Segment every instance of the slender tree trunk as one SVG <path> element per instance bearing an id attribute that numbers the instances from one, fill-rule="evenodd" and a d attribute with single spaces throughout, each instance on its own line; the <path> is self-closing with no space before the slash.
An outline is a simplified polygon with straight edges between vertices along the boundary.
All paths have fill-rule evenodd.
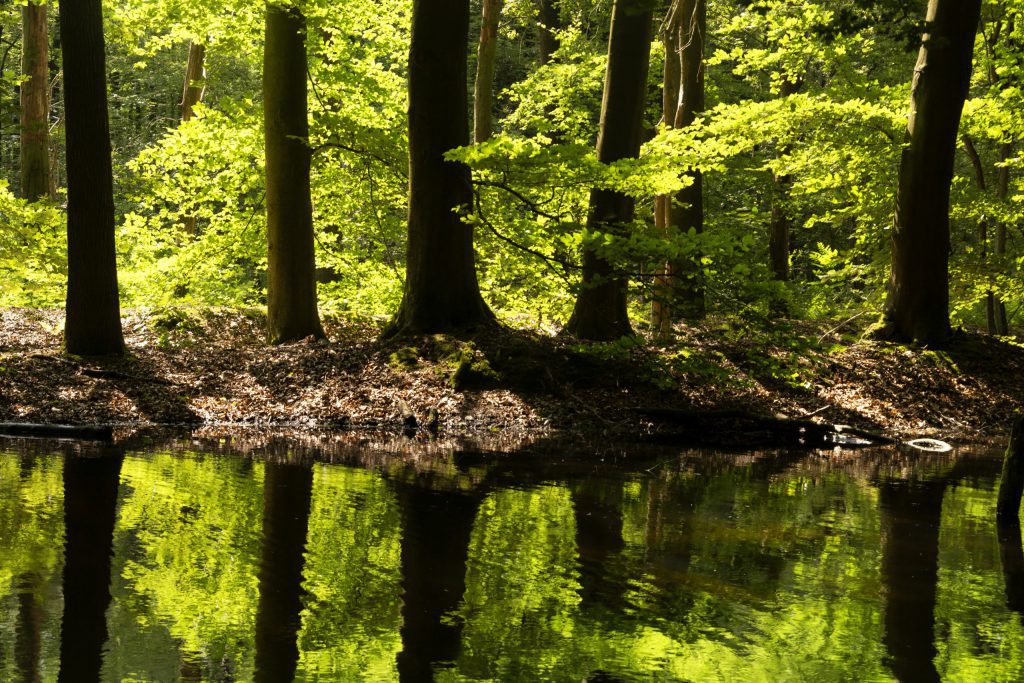
<path id="1" fill-rule="evenodd" d="M 995 315 L 995 296 L 991 288 L 991 265 L 988 261 L 989 222 L 987 217 L 983 216 L 978 222 L 978 237 L 980 248 L 980 257 L 983 268 L 989 270 L 990 286 L 985 298 L 986 304 L 987 334 L 992 335 L 997 335 Z M 984 165 L 971 136 L 964 135 L 964 148 L 974 171 L 975 185 L 978 191 L 983 194 L 988 190 L 986 176 L 984 170 Z"/>
<path id="2" fill-rule="evenodd" d="M 539 13 L 538 41 L 539 59 L 541 65 L 548 64 L 559 47 L 559 42 L 555 32 L 561 29 L 561 22 L 558 8 L 555 4 L 556 0 L 540 0 Z"/>
<path id="3" fill-rule="evenodd" d="M 477 68 L 474 92 L 474 141 L 481 144 L 492 136 L 493 89 L 499 22 L 504 0 L 482 0 L 482 17 L 477 58 Z"/>
<path id="4" fill-rule="evenodd" d="M 194 42 L 190 43 L 186 65 L 186 69 L 181 106 L 181 121 L 186 122 L 193 118 L 195 106 L 202 101 L 205 93 L 205 81 L 206 77 L 205 64 L 205 45 Z"/>
<path id="5" fill-rule="evenodd" d="M 265 16 L 266 36 L 263 79 L 266 163 L 266 196 L 268 251 L 268 338 L 274 344 L 309 337 L 324 338 L 324 333 L 318 316 L 312 208 L 310 184 L 311 152 L 308 142 L 309 132 L 307 104 L 307 56 L 305 42 L 305 19 L 296 7 L 268 3 Z"/>
<path id="6" fill-rule="evenodd" d="M 599 161 L 606 164 L 625 158 L 637 157 L 640 148 L 652 32 L 652 8 L 649 0 L 616 0 L 613 7 L 608 52 L 608 66 L 605 80 L 597 152 Z M 583 250 L 583 281 L 572 316 L 566 326 L 566 331 L 581 339 L 596 341 L 609 341 L 633 334 L 627 311 L 627 281 L 608 259 L 586 244 Z M 591 194 L 587 231 L 594 233 L 623 234 L 627 223 L 633 221 L 635 205 L 632 197 L 605 189 L 594 189 Z"/>
<path id="7" fill-rule="evenodd" d="M 68 205 L 68 283 L 65 331 L 65 348 L 70 353 L 84 355 L 120 354 L 124 349 L 120 317 L 117 276 L 111 149 L 109 133 L 101 0 L 77 0 L 60 5 L 59 15 L 63 65 Z"/>
<path id="8" fill-rule="evenodd" d="M 15 585 L 18 602 L 18 617 L 14 647 L 14 661 L 19 683 L 41 683 L 40 663 L 42 652 L 42 630 L 45 617 L 40 593 L 43 582 L 43 576 L 36 572 L 26 572 L 18 577 Z"/>
<path id="9" fill-rule="evenodd" d="M 664 30 L 661 36 L 664 49 L 664 62 L 662 96 L 662 120 L 666 126 L 673 127 L 680 103 L 679 98 L 681 82 L 681 61 L 679 51 L 679 17 L 678 4 L 673 3 L 669 10 Z M 665 263 L 655 275 L 653 298 L 651 312 L 651 328 L 660 339 L 667 339 L 671 333 L 672 317 L 671 304 L 674 293 L 674 283 L 670 264 Z M 655 229 L 668 239 L 671 220 L 672 195 L 663 195 L 655 198 Z"/>
<path id="10" fill-rule="evenodd" d="M 908 133 L 909 146 L 904 150 L 901 163 L 897 206 L 892 235 L 892 266 L 880 337 L 932 346 L 944 346 L 950 336 L 948 277 L 950 248 L 949 203 L 958 128 L 971 77 L 974 43 L 980 16 L 980 0 L 929 0 L 927 26 L 913 78 Z"/>
<path id="11" fill-rule="evenodd" d="M 410 166 L 407 263 L 404 295 L 399 310 L 386 333 L 390 335 L 406 333 L 439 333 L 493 322 L 494 318 L 481 296 L 476 276 L 472 227 L 462 221 L 461 215 L 471 206 L 473 197 L 469 167 L 443 159 L 446 152 L 469 143 L 467 107 L 467 60 L 469 16 L 469 0 L 414 0 L 409 68 L 409 144 Z"/>
<path id="12" fill-rule="evenodd" d="M 1004 203 L 1008 198 L 1009 194 L 1010 169 L 1004 165 L 1013 156 L 1013 145 L 1009 143 L 1000 146 L 1000 161 L 1003 165 L 997 170 L 997 199 Z M 995 334 L 1006 336 L 1010 334 L 1006 306 L 1004 301 L 993 293 L 991 306 Z M 1002 268 L 1006 253 L 1007 239 L 1007 225 L 1001 221 L 996 227 L 995 250 L 995 255 L 998 268 Z"/>
<path id="13" fill-rule="evenodd" d="M 303 592 L 302 577 L 305 562 L 304 555 L 312 497 L 313 473 L 311 465 L 287 464 L 269 462 L 265 469 L 263 520 L 263 538 L 259 576 L 259 601 L 256 614 L 255 635 L 255 681 L 270 683 L 293 680 L 299 657 L 297 637 L 300 630 Z"/>
<path id="14" fill-rule="evenodd" d="M 28 2 L 22 9 L 23 40 L 22 45 L 22 74 L 26 79 L 21 85 L 21 186 L 22 196 L 29 201 L 36 201 L 44 197 L 52 198 L 51 186 L 49 130 L 49 116 L 50 110 L 47 5 Z"/>
<path id="15" fill-rule="evenodd" d="M 692 125 L 697 116 L 705 110 L 705 77 L 704 56 L 707 23 L 706 0 L 680 0 L 679 13 L 681 81 L 679 102 L 673 127 L 682 128 Z M 678 314 L 685 319 L 702 319 L 706 313 L 705 292 L 700 252 L 691 258 L 682 260 L 672 265 L 678 288 Z M 703 234 L 704 228 L 703 179 L 701 172 L 694 170 L 689 175 L 693 183 L 678 192 L 671 206 L 670 222 L 681 233 Z"/>
<path id="16" fill-rule="evenodd" d="M 189 45 L 181 105 L 181 122 L 189 122 L 194 117 L 194 107 L 201 102 L 205 93 L 205 45 L 193 42 Z M 187 234 L 193 235 L 197 234 L 197 219 L 193 214 L 183 218 L 183 226 Z"/>
<path id="17" fill-rule="evenodd" d="M 785 205 L 792 185 L 792 179 L 788 174 L 773 175 L 773 188 L 774 192 L 771 209 L 771 220 L 769 228 L 769 252 L 770 266 L 774 279 L 779 282 L 787 282 L 790 278 L 790 240 L 792 220 Z M 797 94 L 801 88 L 801 80 L 785 78 L 781 85 L 780 96 L 784 98 Z"/>

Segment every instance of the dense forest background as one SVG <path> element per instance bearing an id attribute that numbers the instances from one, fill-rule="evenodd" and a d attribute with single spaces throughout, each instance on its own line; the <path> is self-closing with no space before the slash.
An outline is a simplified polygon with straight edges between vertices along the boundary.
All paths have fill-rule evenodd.
<path id="1" fill-rule="evenodd" d="M 629 314 L 636 328 L 657 326 L 665 263 L 673 263 L 686 300 L 698 289 L 702 301 L 686 315 L 719 314 L 747 317 L 867 318 L 884 309 L 901 154 L 907 140 L 908 101 L 926 14 L 923 0 L 719 0 L 654 6 L 640 156 L 602 165 L 596 152 L 613 4 L 606 0 L 482 0 L 471 4 L 466 91 L 476 144 L 449 153 L 473 169 L 473 207 L 462 219 L 474 227 L 477 273 L 483 298 L 502 321 L 555 331 L 569 321 L 582 281 L 581 251 L 596 251 L 630 279 Z M 107 0 L 103 3 L 116 207 L 116 243 L 121 304 L 132 308 L 181 305 L 259 307 L 267 302 L 267 229 L 263 97 L 265 19 L 262 3 L 225 0 Z M 310 0 L 300 3 L 306 23 L 312 196 L 320 312 L 385 320 L 398 309 L 406 276 L 409 155 L 407 112 L 411 0 L 346 0 L 343 6 Z M 950 311 L 953 323 L 1006 335 L 1019 323 L 1024 296 L 1024 200 L 1019 143 L 1024 134 L 1021 79 L 1023 1 L 985 0 L 974 50 L 974 69 L 959 134 L 951 199 Z M 27 201 L 22 164 L 25 6 L 5 2 L 0 16 L 0 279 L 0 306 L 56 307 L 64 304 L 67 274 L 61 41 L 54 6 L 48 14 L 49 186 L 40 201 Z M 595 186 L 634 200 L 635 218 L 605 233 L 588 228 L 588 201 Z M 702 47 L 698 70 L 703 100 L 680 122 L 669 100 L 679 91 L 677 54 Z M 665 218 L 667 205 L 690 216 Z M 703 214 L 693 219 L 695 186 Z"/>

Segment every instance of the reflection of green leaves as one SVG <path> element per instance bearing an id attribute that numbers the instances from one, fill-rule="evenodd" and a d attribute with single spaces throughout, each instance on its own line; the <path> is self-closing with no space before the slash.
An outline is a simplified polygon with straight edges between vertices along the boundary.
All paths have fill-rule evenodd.
<path id="1" fill-rule="evenodd" d="M 133 623 L 141 634 L 156 627 L 165 628 L 184 653 L 203 662 L 208 670 L 227 662 L 234 671 L 251 671 L 255 611 L 258 598 L 257 575 L 263 507 L 261 467 L 243 459 L 157 454 L 146 457 L 127 457 L 122 468 L 122 500 L 115 535 L 115 564 L 123 589 L 116 602 L 115 614 L 123 613 L 122 629 Z M 151 663 L 141 652 L 118 653 L 115 646 L 112 660 L 126 667 L 119 676 L 144 671 Z"/>
<path id="2" fill-rule="evenodd" d="M 380 476 L 368 471 L 319 465 L 315 472 L 313 502 L 310 516 L 303 586 L 307 592 L 299 637 L 300 657 L 298 679 L 303 680 L 392 680 L 397 678 L 396 655 L 401 649 L 400 634 L 400 516 L 390 490 Z"/>

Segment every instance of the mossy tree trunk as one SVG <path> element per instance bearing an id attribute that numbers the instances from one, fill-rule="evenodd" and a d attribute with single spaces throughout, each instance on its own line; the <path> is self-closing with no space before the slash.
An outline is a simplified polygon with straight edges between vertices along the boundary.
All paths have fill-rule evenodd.
<path id="1" fill-rule="evenodd" d="M 268 255 L 268 338 L 274 344 L 310 337 L 323 338 L 324 334 L 317 310 L 314 240 L 310 182 L 311 152 L 308 141 L 306 24 L 304 17 L 295 6 L 268 4 L 265 16 L 266 35 L 263 80 L 266 166 L 266 196 Z"/>
<path id="2" fill-rule="evenodd" d="M 69 353 L 84 355 L 120 354 L 124 351 L 124 343 L 120 320 L 115 241 L 115 221 L 101 0 L 76 0 L 60 5 L 59 18 L 63 69 L 66 143 L 68 264 L 68 283 L 65 331 L 65 347 Z"/>
<path id="3" fill-rule="evenodd" d="M 980 0 L 929 0 L 925 35 L 913 77 L 907 135 L 909 144 L 904 150 L 901 162 L 897 206 L 892 235 L 892 266 L 883 320 L 878 337 L 936 347 L 946 344 L 951 334 L 948 287 L 950 240 L 950 194 L 960 117 L 969 88 L 972 70 L 974 43 L 980 16 Z"/>
<path id="4" fill-rule="evenodd" d="M 51 184 L 49 122 L 50 109 L 47 5 L 29 2 L 22 7 L 22 74 L 25 79 L 20 88 L 21 110 L 20 141 L 21 181 L 21 196 L 30 202 L 51 196 Z"/>
<path id="5" fill-rule="evenodd" d="M 446 151 L 469 144 L 467 65 L 469 18 L 469 0 L 414 0 L 409 65 L 409 200 L 406 281 L 402 303 L 386 334 L 441 333 L 494 322 L 494 317 L 481 296 L 476 274 L 472 227 L 461 219 L 473 202 L 470 169 L 463 164 L 444 160 Z"/>
<path id="6" fill-rule="evenodd" d="M 652 32 L 652 6 L 649 0 L 616 0 L 613 7 L 597 152 L 599 161 L 605 164 L 637 156 L 640 148 Z M 567 332 L 581 339 L 596 341 L 609 341 L 633 334 L 627 311 L 627 279 L 606 256 L 601 254 L 591 245 L 584 245 L 582 287 L 577 297 L 573 313 L 565 328 Z M 635 203 L 631 197 L 608 189 L 595 189 L 591 192 L 587 231 L 621 236 L 634 217 Z"/>

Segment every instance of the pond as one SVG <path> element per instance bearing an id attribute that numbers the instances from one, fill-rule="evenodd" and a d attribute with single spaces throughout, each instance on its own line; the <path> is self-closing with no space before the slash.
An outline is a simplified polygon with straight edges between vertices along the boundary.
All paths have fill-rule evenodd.
<path id="1" fill-rule="evenodd" d="M 993 522 L 1000 449 L 980 446 L 939 455 L 894 450 L 732 453 L 625 449 L 625 457 L 600 457 L 539 444 L 517 454 L 439 448 L 419 454 L 281 447 L 235 449 L 225 443 L 179 441 L 156 447 L 95 448 L 0 442 L 0 680 L 207 681 L 853 681 L 1024 681 L 1024 554 L 1019 533 L 1001 539 Z"/>

